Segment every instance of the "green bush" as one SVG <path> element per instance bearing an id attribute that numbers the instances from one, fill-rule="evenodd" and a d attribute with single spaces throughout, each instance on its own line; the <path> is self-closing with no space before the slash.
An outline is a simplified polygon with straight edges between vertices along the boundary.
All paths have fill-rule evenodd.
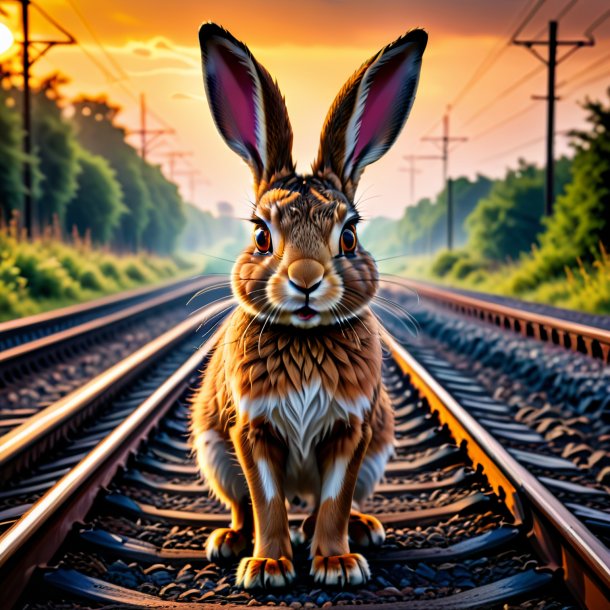
<path id="1" fill-rule="evenodd" d="M 32 242 L 19 239 L 19 232 L 13 228 L 0 228 L 0 321 L 35 313 L 51 308 L 69 304 L 127 288 L 185 275 L 172 259 L 142 255 L 121 257 L 91 248 L 88 243 L 77 240 L 76 245 L 69 245 L 48 237 Z"/>
<path id="2" fill-rule="evenodd" d="M 124 266 L 124 271 L 128 278 L 134 282 L 138 283 L 142 283 L 150 281 L 151 276 L 150 271 L 139 261 L 130 261 Z"/>
<path id="3" fill-rule="evenodd" d="M 434 276 L 443 277 L 447 275 L 452 269 L 455 263 L 465 254 L 459 251 L 451 251 L 445 250 L 438 255 L 434 261 L 431 268 L 431 272 Z"/>
<path id="4" fill-rule="evenodd" d="M 483 265 L 482 263 L 474 260 L 467 257 L 464 257 L 456 261 L 451 270 L 451 275 L 458 279 L 464 279 L 476 271 L 480 270 Z"/>
<path id="5" fill-rule="evenodd" d="M 100 260 L 100 270 L 104 277 L 111 279 L 119 286 L 124 286 L 126 282 L 126 278 L 124 276 L 121 272 L 118 262 L 109 258 L 105 258 Z"/>

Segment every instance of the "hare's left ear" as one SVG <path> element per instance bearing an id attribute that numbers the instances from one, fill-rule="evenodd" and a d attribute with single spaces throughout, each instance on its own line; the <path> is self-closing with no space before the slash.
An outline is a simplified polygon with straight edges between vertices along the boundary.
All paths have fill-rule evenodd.
<path id="1" fill-rule="evenodd" d="M 292 159 L 292 131 L 283 97 L 267 70 L 254 58 L 247 46 L 239 41 L 223 28 L 213 23 L 204 23 L 199 31 L 205 87 L 211 111 L 217 127 L 229 147 L 244 159 L 253 172 L 256 190 L 271 179 L 295 171 Z"/>
<path id="2" fill-rule="evenodd" d="M 343 189 L 348 197 L 353 200 L 358 181 L 365 166 L 378 160 L 393 144 L 405 123 L 414 101 L 420 72 L 422 58 L 427 42 L 427 32 L 416 28 L 385 47 L 368 61 L 349 79 L 335 99 L 324 123 L 318 155 L 312 169 L 314 174 L 323 175 L 334 174 L 340 181 Z"/>

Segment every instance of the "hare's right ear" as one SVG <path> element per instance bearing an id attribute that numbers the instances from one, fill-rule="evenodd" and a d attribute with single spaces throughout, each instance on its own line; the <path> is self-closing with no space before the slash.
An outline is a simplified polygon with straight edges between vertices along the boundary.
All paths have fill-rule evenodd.
<path id="1" fill-rule="evenodd" d="M 259 64 L 245 45 L 234 38 L 228 31 L 212 22 L 201 25 L 199 32 L 205 86 L 208 100 L 216 126 L 230 148 L 240 155 L 250 167 L 254 175 L 257 190 L 263 182 L 268 183 L 271 179 L 295 171 L 292 159 L 292 132 L 283 97 L 267 71 Z"/>
<path id="2" fill-rule="evenodd" d="M 415 98 L 422 58 L 427 42 L 427 32 L 415 28 L 382 49 L 365 63 L 347 82 L 336 97 L 326 118 L 323 128 L 318 156 L 312 168 L 314 174 L 336 177 L 347 196 L 353 200 L 358 181 L 365 167 L 379 159 L 395 141 L 407 118 Z"/>

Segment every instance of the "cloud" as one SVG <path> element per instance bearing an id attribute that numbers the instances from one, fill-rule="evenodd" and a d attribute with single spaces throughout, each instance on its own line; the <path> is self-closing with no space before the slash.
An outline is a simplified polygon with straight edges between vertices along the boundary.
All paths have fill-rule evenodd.
<path id="1" fill-rule="evenodd" d="M 196 101 L 198 102 L 207 100 L 204 96 L 179 92 L 175 92 L 171 97 L 171 99 L 176 100 Z"/>

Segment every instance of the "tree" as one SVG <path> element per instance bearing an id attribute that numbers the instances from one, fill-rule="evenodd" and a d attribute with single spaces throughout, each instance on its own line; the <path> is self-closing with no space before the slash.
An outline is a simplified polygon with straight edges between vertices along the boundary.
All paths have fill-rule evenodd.
<path id="1" fill-rule="evenodd" d="M 145 248 L 164 254 L 169 254 L 175 249 L 176 243 L 186 221 L 184 206 L 177 187 L 174 183 L 167 181 L 163 175 L 159 166 L 145 165 L 144 172 L 147 186 L 152 202 L 147 225 L 142 235 L 142 243 Z"/>
<path id="2" fill-rule="evenodd" d="M 0 209 L 6 220 L 10 217 L 13 210 L 21 210 L 24 191 L 22 176 L 22 167 L 25 159 L 21 147 L 22 139 L 21 120 L 19 115 L 14 108 L 15 100 L 14 91 L 0 88 L 0 132 L 2 136 L 0 140 Z"/>
<path id="3" fill-rule="evenodd" d="M 469 246 L 472 251 L 490 260 L 501 261 L 508 258 L 515 259 L 523 252 L 528 252 L 537 241 L 543 229 L 544 197 L 544 171 L 520 159 L 517 170 L 508 170 L 505 178 L 494 183 L 488 196 L 482 199 L 466 221 L 466 225 L 469 233 Z M 562 192 L 569 177 L 569 162 L 565 157 L 556 163 L 556 192 Z"/>
<path id="4" fill-rule="evenodd" d="M 119 111 L 118 107 L 110 105 L 104 97 L 92 99 L 83 97 L 74 102 L 75 111 L 74 120 L 77 126 L 77 137 L 83 147 L 105 158 L 116 173 L 116 177 L 122 188 L 124 200 L 129 212 L 122 215 L 119 229 L 115 234 L 115 246 L 121 249 L 137 250 L 141 244 L 143 234 L 148 222 L 153 203 L 144 176 L 144 164 L 133 147 L 125 142 L 126 131 L 115 124 L 115 119 Z"/>
<path id="5" fill-rule="evenodd" d="M 605 106 L 599 101 L 586 100 L 583 107 L 587 113 L 587 120 L 590 125 L 590 131 L 571 131 L 572 143 L 575 153 L 571 170 L 572 180 L 562 195 L 557 198 L 553 216 L 546 221 L 547 230 L 541 239 L 540 250 L 535 254 L 543 273 L 555 275 L 563 272 L 564 266 L 574 266 L 579 258 L 586 262 L 591 260 L 599 250 L 600 242 L 608 251 L 610 247 L 610 106 Z"/>
<path id="6" fill-rule="evenodd" d="M 123 203 L 123 194 L 115 173 L 104 158 L 79 148 L 77 157 L 80 171 L 79 172 L 76 193 L 69 203 L 66 213 L 65 226 L 69 233 L 75 225 L 81 235 L 89 229 L 93 242 L 99 245 L 108 243 L 111 239 L 120 222 L 121 216 L 127 212 L 127 208 Z"/>
<path id="7" fill-rule="evenodd" d="M 447 195 L 445 187 L 435 199 L 423 198 L 414 205 L 405 208 L 402 218 L 396 221 L 385 219 L 377 222 L 373 221 L 365 228 L 364 235 L 367 246 L 375 256 L 381 257 L 402 254 L 417 255 L 433 253 L 447 246 Z M 454 220 L 453 227 L 454 244 L 458 247 L 464 244 L 467 238 L 464 222 L 483 196 L 488 194 L 492 183 L 490 179 L 479 174 L 474 181 L 461 177 L 453 181 Z"/>
<path id="8" fill-rule="evenodd" d="M 53 75 L 43 81 L 33 97 L 32 125 L 34 154 L 38 161 L 38 167 L 41 175 L 37 183 L 38 191 L 35 196 L 37 221 L 41 227 L 50 225 L 55 215 L 63 222 L 67 205 L 76 192 L 79 167 L 77 156 L 78 148 L 72 125 L 62 117 L 61 96 L 58 90 L 61 85 L 68 81 L 59 75 Z"/>

